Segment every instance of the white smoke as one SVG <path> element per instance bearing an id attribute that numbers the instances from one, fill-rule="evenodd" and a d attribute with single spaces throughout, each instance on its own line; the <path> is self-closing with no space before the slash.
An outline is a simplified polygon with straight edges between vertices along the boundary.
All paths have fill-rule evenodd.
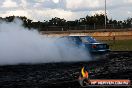
<path id="1" fill-rule="evenodd" d="M 33 30 L 29 30 L 25 28 L 22 26 L 22 22 L 18 19 L 13 20 L 15 21 L 9 23 L 5 22 L 0 22 L 0 65 L 16 64 L 27 63 L 44 63 L 61 62 L 65 62 L 69 61 L 70 62 L 81 61 L 85 61 L 90 60 L 90 58 L 88 52 L 81 48 L 78 48 L 74 46 L 70 46 L 67 44 L 71 42 L 64 38 L 62 38 L 62 39 L 58 37 L 48 37 L 45 35 L 40 35 L 38 31 L 31 29 Z"/>

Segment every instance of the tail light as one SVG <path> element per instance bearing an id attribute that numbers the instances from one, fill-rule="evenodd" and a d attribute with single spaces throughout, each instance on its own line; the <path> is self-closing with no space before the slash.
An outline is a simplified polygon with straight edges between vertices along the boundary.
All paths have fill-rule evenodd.
<path id="1" fill-rule="evenodd" d="M 96 45 L 92 45 L 93 50 L 94 49 L 98 47 Z"/>

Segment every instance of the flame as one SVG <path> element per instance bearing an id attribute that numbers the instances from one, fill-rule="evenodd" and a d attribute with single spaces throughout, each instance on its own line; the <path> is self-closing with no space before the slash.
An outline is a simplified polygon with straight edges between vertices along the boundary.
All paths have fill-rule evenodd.
<path id="1" fill-rule="evenodd" d="M 88 76 L 88 71 L 84 71 L 84 66 L 81 71 L 83 78 L 88 78 L 89 74 Z"/>

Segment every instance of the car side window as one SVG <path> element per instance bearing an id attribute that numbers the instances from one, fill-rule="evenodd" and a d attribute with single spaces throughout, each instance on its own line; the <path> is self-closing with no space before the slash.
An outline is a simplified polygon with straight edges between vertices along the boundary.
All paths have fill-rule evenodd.
<path id="1" fill-rule="evenodd" d="M 81 37 L 82 41 L 86 43 L 96 43 L 97 42 L 96 39 L 95 39 L 91 37 L 87 36 L 85 37 Z"/>
<path id="2" fill-rule="evenodd" d="M 81 42 L 89 43 L 89 42 L 85 37 L 81 37 L 79 38 L 83 41 Z"/>

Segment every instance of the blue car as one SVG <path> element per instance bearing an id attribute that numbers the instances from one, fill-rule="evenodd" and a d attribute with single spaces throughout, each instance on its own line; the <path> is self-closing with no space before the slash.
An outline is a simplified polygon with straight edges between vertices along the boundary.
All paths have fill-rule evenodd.
<path id="1" fill-rule="evenodd" d="M 91 53 L 101 54 L 106 53 L 110 51 L 109 46 L 108 44 L 99 42 L 97 40 L 90 36 L 68 36 L 64 37 L 66 38 L 72 42 L 72 44 L 76 45 L 78 47 L 84 47 Z"/>

